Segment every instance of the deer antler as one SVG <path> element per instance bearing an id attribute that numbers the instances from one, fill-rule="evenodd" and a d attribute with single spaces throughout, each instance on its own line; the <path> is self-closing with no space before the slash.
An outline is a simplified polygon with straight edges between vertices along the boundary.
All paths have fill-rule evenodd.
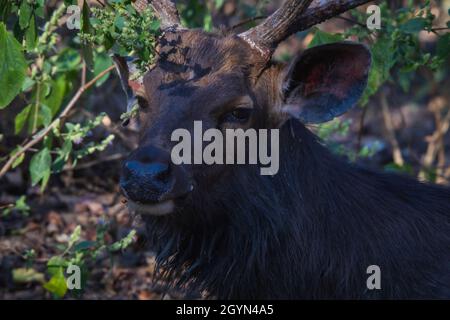
<path id="1" fill-rule="evenodd" d="M 136 0 L 134 4 L 135 8 L 139 11 L 143 10 L 150 5 L 157 15 L 160 20 L 161 24 L 161 29 L 176 28 L 182 25 L 181 24 L 178 12 L 176 6 L 174 2 L 170 0 Z"/>
<path id="2" fill-rule="evenodd" d="M 239 35 L 243 39 L 248 42 L 251 46 L 260 51 L 263 56 L 270 57 L 277 45 L 291 34 L 290 30 L 293 26 L 296 19 L 299 16 L 305 11 L 312 1 L 313 0 L 286 0 L 283 5 L 263 22 L 257 26 Z"/>
<path id="3" fill-rule="evenodd" d="M 262 23 L 255 27 L 238 35 L 256 49 L 267 59 L 271 57 L 278 44 L 294 33 L 304 30 L 314 25 L 324 21 L 365 3 L 370 2 L 370 0 L 339 0 L 317 1 L 317 4 L 308 9 L 309 6 L 313 0 L 286 0 L 282 6 Z"/>

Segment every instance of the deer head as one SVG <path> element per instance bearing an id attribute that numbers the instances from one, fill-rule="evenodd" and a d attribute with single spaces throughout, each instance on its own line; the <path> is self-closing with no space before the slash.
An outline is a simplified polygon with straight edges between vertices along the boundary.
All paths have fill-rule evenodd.
<path id="1" fill-rule="evenodd" d="M 175 5 L 171 0 L 149 2 L 161 20 L 163 33 L 159 40 L 157 61 L 141 79 L 133 80 L 129 77 L 130 70 L 124 58 L 116 57 L 116 63 L 129 100 L 137 99 L 139 103 L 140 139 L 139 146 L 125 161 L 121 182 L 121 186 L 130 203 L 144 213 L 163 215 L 170 213 L 187 205 L 189 196 L 216 184 L 225 184 L 233 167 L 224 165 L 174 165 L 171 161 L 171 150 L 175 143 L 171 141 L 171 133 L 179 127 L 193 132 L 194 121 L 202 121 L 203 130 L 214 128 L 221 131 L 240 128 L 273 129 L 282 127 L 287 119 L 294 118 L 305 124 L 326 122 L 344 113 L 356 103 L 365 88 L 371 59 L 369 51 L 364 45 L 346 42 L 315 47 L 300 53 L 288 64 L 272 63 L 271 57 L 278 44 L 292 34 L 368 1 L 331 1 L 308 8 L 312 0 L 286 0 L 280 8 L 259 25 L 241 34 L 219 34 L 182 28 Z M 146 1 L 139 2 L 146 5 Z"/>

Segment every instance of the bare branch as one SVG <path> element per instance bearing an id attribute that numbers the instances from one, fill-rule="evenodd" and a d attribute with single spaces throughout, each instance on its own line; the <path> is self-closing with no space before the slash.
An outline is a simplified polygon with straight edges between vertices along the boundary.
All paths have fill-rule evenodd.
<path id="1" fill-rule="evenodd" d="M 389 142 L 392 148 L 393 158 L 395 164 L 399 166 L 403 166 L 405 162 L 402 155 L 400 145 L 397 139 L 395 132 L 394 126 L 392 121 L 391 116 L 389 105 L 387 100 L 386 93 L 381 89 L 380 96 L 380 102 L 382 109 L 382 113 L 387 134 Z"/>

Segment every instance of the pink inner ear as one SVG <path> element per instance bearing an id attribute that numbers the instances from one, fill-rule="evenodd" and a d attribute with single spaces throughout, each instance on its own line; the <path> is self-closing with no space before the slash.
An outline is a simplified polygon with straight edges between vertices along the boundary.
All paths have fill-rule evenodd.
<path id="1" fill-rule="evenodd" d="M 339 99 L 345 99 L 350 92 L 352 92 L 352 87 L 358 84 L 364 77 L 367 67 L 364 60 L 359 58 L 358 56 L 350 55 L 350 57 L 345 57 L 343 54 L 335 56 L 331 61 L 329 57 L 322 57 L 324 62 L 319 62 L 315 58 L 316 62 L 310 65 L 309 70 L 306 70 L 306 76 L 304 84 L 303 93 L 305 97 L 314 94 L 326 93 L 334 95 Z"/>
<path id="2" fill-rule="evenodd" d="M 308 96 L 313 93 L 317 92 L 321 92 L 321 87 L 326 87 L 327 83 L 323 83 L 329 81 L 329 77 L 327 75 L 327 68 L 325 64 L 321 63 L 314 66 L 307 75 L 306 82 L 305 82 L 303 94 L 306 96 Z"/>

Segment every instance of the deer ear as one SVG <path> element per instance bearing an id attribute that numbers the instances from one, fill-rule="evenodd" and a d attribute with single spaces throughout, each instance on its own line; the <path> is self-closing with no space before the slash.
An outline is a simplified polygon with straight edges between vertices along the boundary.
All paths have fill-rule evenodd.
<path id="1" fill-rule="evenodd" d="M 314 47 L 303 52 L 288 66 L 283 75 L 282 80 L 284 104 L 283 111 L 289 114 L 305 123 L 320 123 L 328 121 L 344 113 L 356 104 L 365 89 L 371 62 L 371 55 L 367 47 L 361 44 L 346 42 L 330 44 Z"/>
<path id="2" fill-rule="evenodd" d="M 133 74 L 137 72 L 136 67 L 133 63 L 134 58 L 128 57 L 124 57 L 114 54 L 111 57 L 114 63 L 120 79 L 121 83 L 123 89 L 126 94 L 127 102 L 126 111 L 129 112 L 133 107 L 137 103 L 136 92 L 143 90 L 142 77 L 134 79 Z M 122 125 L 126 126 L 130 120 L 126 119 Z"/>

